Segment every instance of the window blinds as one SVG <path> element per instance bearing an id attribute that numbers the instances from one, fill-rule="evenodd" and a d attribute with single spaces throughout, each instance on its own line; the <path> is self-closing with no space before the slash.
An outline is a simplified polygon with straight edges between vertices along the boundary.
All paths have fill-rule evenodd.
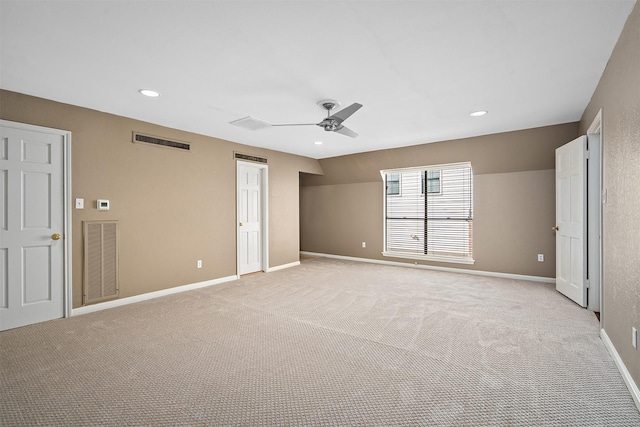
<path id="1" fill-rule="evenodd" d="M 382 171 L 385 184 L 385 255 L 438 261 L 473 262 L 473 177 L 471 165 L 467 163 L 462 163 L 396 170 Z"/>

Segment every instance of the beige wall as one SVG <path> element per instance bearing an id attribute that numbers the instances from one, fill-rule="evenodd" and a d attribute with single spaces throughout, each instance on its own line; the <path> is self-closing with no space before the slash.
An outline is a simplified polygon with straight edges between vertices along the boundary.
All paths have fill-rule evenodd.
<path id="1" fill-rule="evenodd" d="M 321 173 L 317 160 L 242 145 L 82 108 L 5 91 L 0 91 L 0 118 L 13 121 L 72 131 L 72 198 L 85 198 L 85 210 L 72 210 L 72 241 L 73 307 L 81 306 L 82 297 L 82 221 L 102 219 L 120 220 L 120 297 L 126 297 L 177 286 L 236 275 L 235 166 L 234 151 L 266 157 L 269 165 L 270 267 L 284 265 L 299 260 L 299 194 L 298 185 L 299 171 Z M 131 142 L 133 131 L 189 142 L 192 151 L 186 152 Z M 108 212 L 97 211 L 94 203 L 99 197 L 109 199 L 112 207 Z M 197 259 L 203 260 L 203 269 L 196 269 Z"/>
<path id="2" fill-rule="evenodd" d="M 555 277 L 555 237 L 551 229 L 555 222 L 555 149 L 578 136 L 578 123 L 560 125 L 396 149 L 378 151 L 319 160 L 325 175 L 303 175 L 301 190 L 301 246 L 304 251 L 395 261 L 402 259 L 383 257 L 383 187 L 380 170 L 394 168 L 471 161 L 474 175 L 474 265 L 420 262 L 424 264 L 544 277 Z M 537 253 L 545 254 L 545 263 L 537 262 Z M 362 240 L 368 243 L 366 248 L 361 247 Z"/>
<path id="3" fill-rule="evenodd" d="M 603 323 L 606 331 L 636 383 L 640 387 L 640 351 L 631 346 L 631 326 L 640 329 L 640 4 L 637 3 L 628 19 L 597 88 L 580 122 L 581 133 L 585 133 L 601 108 L 602 110 L 603 164 L 604 188 L 607 192 L 607 202 L 603 206 L 603 275 Z"/>

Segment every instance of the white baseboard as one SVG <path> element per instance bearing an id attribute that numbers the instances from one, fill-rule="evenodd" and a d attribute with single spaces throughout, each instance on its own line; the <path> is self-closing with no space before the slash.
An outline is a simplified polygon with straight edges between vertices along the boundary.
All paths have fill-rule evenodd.
<path id="1" fill-rule="evenodd" d="M 124 298 L 91 305 L 85 306 L 71 310 L 71 316 L 81 315 L 116 307 L 156 298 L 173 294 L 197 289 L 224 283 L 238 279 L 239 277 L 235 275 L 217 279 L 179 286 L 162 290 Z"/>
<path id="2" fill-rule="evenodd" d="M 300 251 L 301 254 L 309 256 L 314 256 L 331 258 L 379 264 L 405 267 L 432 270 L 442 271 L 466 274 L 521 280 L 532 281 L 555 284 L 556 282 L 555 278 L 504 273 L 497 272 L 493 272 L 445 267 L 434 266 L 418 264 L 413 264 L 401 262 L 362 258 L 328 254 Z"/>
<path id="3" fill-rule="evenodd" d="M 630 374 L 615 347 L 604 329 L 601 329 L 600 336 L 605 346 L 612 357 L 627 386 L 630 391 L 638 410 L 640 411 L 640 390 Z"/>
<path id="4" fill-rule="evenodd" d="M 300 265 L 300 261 L 297 261 L 273 267 L 271 267 L 267 268 L 266 272 L 272 272 L 288 268 Z"/>
<path id="5" fill-rule="evenodd" d="M 201 282 L 179 286 L 167 289 L 119 299 L 72 309 L 70 316 L 81 315 L 116 307 L 178 293 L 215 285 L 239 279 L 239 276 L 234 275 L 217 279 Z M 298 261 L 274 267 L 268 268 L 266 272 L 272 272 L 300 265 L 300 261 Z"/>

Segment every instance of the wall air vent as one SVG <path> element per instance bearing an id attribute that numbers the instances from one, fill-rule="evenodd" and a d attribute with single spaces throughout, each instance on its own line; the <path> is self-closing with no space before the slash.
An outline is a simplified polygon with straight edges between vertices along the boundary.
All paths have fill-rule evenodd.
<path id="1" fill-rule="evenodd" d="M 133 143 L 143 143 L 170 148 L 178 149 L 181 150 L 190 151 L 190 144 L 187 143 L 169 140 L 153 136 L 141 134 L 137 132 L 133 132 Z"/>
<path id="2" fill-rule="evenodd" d="M 252 162 L 263 163 L 267 164 L 267 160 L 268 159 L 255 156 L 234 152 L 234 155 L 235 159 L 243 160 Z"/>
<path id="3" fill-rule="evenodd" d="M 83 293 L 83 305 L 89 304 L 119 297 L 119 256 L 118 252 L 119 242 L 119 232 L 118 221 L 112 220 L 110 221 L 83 221 L 84 256 Z"/>

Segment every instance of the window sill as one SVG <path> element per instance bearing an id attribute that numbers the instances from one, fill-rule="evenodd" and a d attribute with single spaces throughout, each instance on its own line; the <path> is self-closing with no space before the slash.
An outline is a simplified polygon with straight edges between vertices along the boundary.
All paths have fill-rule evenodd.
<path id="1" fill-rule="evenodd" d="M 440 262 L 463 264 L 471 265 L 475 263 L 475 260 L 471 258 L 464 258 L 448 256 L 428 255 L 413 254 L 409 253 L 394 252 L 390 252 L 384 251 L 381 255 L 388 257 L 410 259 L 425 261 Z"/>

